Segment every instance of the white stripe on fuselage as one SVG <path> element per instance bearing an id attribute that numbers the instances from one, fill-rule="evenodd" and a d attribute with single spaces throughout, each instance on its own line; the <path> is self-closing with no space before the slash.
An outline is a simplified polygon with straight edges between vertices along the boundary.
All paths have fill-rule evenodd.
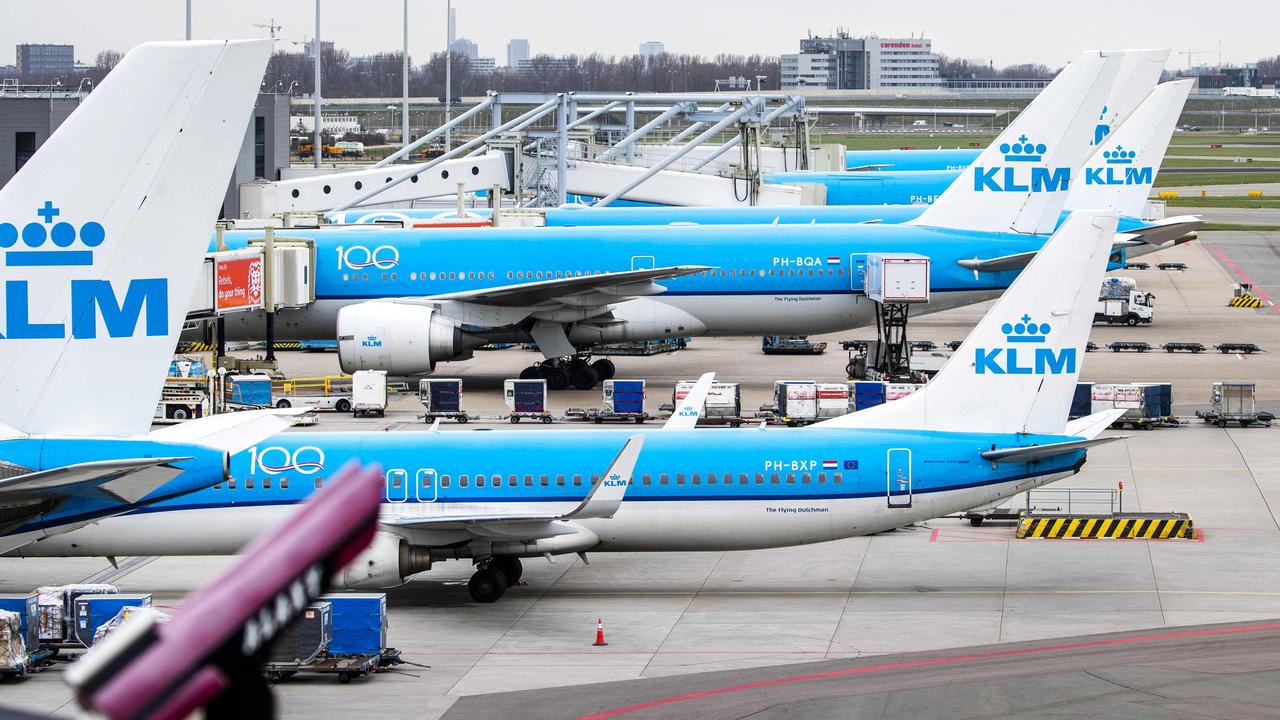
<path id="1" fill-rule="evenodd" d="M 914 495 L 912 508 L 890 508 L 884 496 L 864 498 L 715 501 L 625 501 L 613 518 L 580 521 L 581 525 L 595 532 L 600 541 L 592 552 L 633 551 L 709 551 L 757 549 L 801 545 L 875 533 L 984 505 L 1071 475 L 1070 471 L 1037 478 L 1028 478 L 997 484 Z M 88 526 L 28 545 L 16 553 L 29 557 L 60 556 L 205 555 L 234 553 L 261 533 L 282 523 L 295 508 L 289 504 L 148 512 L 108 518 Z M 567 512 L 574 503 L 542 504 L 516 503 L 468 503 L 466 509 L 487 515 Z M 425 506 L 383 503 L 383 518 L 402 517 L 408 514 L 459 514 L 457 504 L 442 503 Z M 420 542 L 422 532 L 384 526 L 384 530 L 402 534 L 412 543 Z"/>

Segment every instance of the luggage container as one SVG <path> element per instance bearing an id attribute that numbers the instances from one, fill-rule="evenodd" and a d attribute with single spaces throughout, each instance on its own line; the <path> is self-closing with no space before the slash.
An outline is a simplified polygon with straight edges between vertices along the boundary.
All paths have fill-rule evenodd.
<path id="1" fill-rule="evenodd" d="M 269 408 L 272 404 L 272 381 L 270 377 L 265 375 L 253 374 L 249 375 L 226 375 L 229 403 L 247 406 Z"/>
<path id="2" fill-rule="evenodd" d="M 34 653 L 41 643 L 39 638 L 38 597 L 37 593 L 13 593 L 9 594 L 0 594 L 0 611 L 13 612 L 19 616 L 19 630 L 28 653 Z"/>
<path id="3" fill-rule="evenodd" d="M 38 601 L 37 612 L 39 641 L 43 644 L 58 645 L 75 645 L 74 610 L 76 598 L 85 595 L 100 595 L 117 594 L 118 590 L 115 586 L 107 584 L 75 584 L 62 586 L 44 586 L 37 588 Z"/>
<path id="4" fill-rule="evenodd" d="M 1092 413 L 1092 396 L 1094 387 L 1094 383 L 1088 382 L 1078 382 L 1074 392 L 1071 407 L 1069 413 L 1069 418 L 1073 419 L 1086 416 Z"/>
<path id="5" fill-rule="evenodd" d="M 326 601 L 317 601 L 306 606 L 298 617 L 283 630 L 273 643 L 270 652 L 270 663 L 306 664 L 311 662 L 327 650 L 332 637 L 332 604 Z"/>
<path id="6" fill-rule="evenodd" d="M 21 628 L 22 618 L 19 613 L 0 609 L 0 679 L 10 677 L 25 677 L 28 665 L 28 652 L 26 642 Z"/>
<path id="7" fill-rule="evenodd" d="M 85 594 L 74 598 L 74 638 L 80 644 L 86 647 L 92 647 L 95 634 L 99 627 L 111 621 L 125 607 L 151 607 L 153 597 L 149 594 L 135 594 L 115 593 L 113 594 Z"/>
<path id="8" fill-rule="evenodd" d="M 896 400 L 910 395 L 914 393 L 924 386 L 923 384 L 913 383 L 885 383 L 885 398 L 886 402 Z"/>
<path id="9" fill-rule="evenodd" d="M 323 596 L 319 599 L 330 604 L 331 612 L 332 636 L 328 646 L 328 654 L 333 655 L 379 655 L 387 649 L 386 637 L 388 624 L 386 595 L 382 593 L 340 593 Z"/>
<path id="10" fill-rule="evenodd" d="M 461 379 L 451 378 L 424 378 L 419 381 L 419 398 L 426 411 L 423 419 L 427 422 L 433 422 L 439 418 L 449 418 L 465 424 L 470 418 L 462 408 L 463 383 Z"/>
<path id="11" fill-rule="evenodd" d="M 850 405 L 851 389 L 847 383 L 818 383 L 817 388 L 817 417 L 823 419 L 843 416 L 851 411 Z"/>
<path id="12" fill-rule="evenodd" d="M 1096 413 L 1114 409 L 1122 409 L 1126 411 L 1111 426 L 1119 428 L 1127 425 L 1137 429 L 1150 429 L 1164 425 L 1175 425 L 1179 422 L 1172 416 L 1171 401 L 1171 384 L 1160 383 L 1106 384 L 1096 383 L 1091 390 L 1090 413 Z M 1073 416 L 1076 410 L 1073 401 Z"/>
<path id="13" fill-rule="evenodd" d="M 523 418 L 538 419 L 545 423 L 551 423 L 553 418 L 546 410 L 547 388 L 547 383 L 545 379 L 506 379 L 504 383 L 504 400 L 510 412 L 510 422 L 517 423 Z"/>
<path id="14" fill-rule="evenodd" d="M 627 380 L 611 379 L 603 382 L 603 399 L 606 409 L 611 412 L 621 414 L 641 414 L 645 412 L 646 387 L 644 380 Z"/>
<path id="15" fill-rule="evenodd" d="M 879 303 L 927 303 L 929 299 L 929 282 L 930 261 L 928 257 L 912 253 L 885 254 L 881 253 L 869 253 L 866 257 L 866 270 L 863 289 L 868 298 Z"/>
<path id="16" fill-rule="evenodd" d="M 1242 428 L 1253 424 L 1270 425 L 1274 418 L 1273 413 L 1257 410 L 1255 396 L 1256 383 L 1223 381 L 1214 383 L 1211 394 L 1211 409 L 1207 411 L 1197 411 L 1197 415 L 1207 422 L 1215 423 L 1219 427 L 1225 427 L 1232 422 L 1239 423 Z"/>
<path id="17" fill-rule="evenodd" d="M 741 411 L 741 389 L 739 383 L 730 383 L 714 382 L 709 389 L 700 420 L 704 419 L 714 423 L 727 423 L 736 427 L 744 421 Z M 695 381 L 678 381 L 673 391 L 673 407 L 678 405 L 695 385 Z"/>
<path id="18" fill-rule="evenodd" d="M 878 381 L 855 381 L 850 383 L 853 387 L 853 408 L 855 412 L 885 403 L 885 383 Z"/>
<path id="19" fill-rule="evenodd" d="M 774 387 L 774 398 L 778 414 L 786 426 L 811 423 L 817 419 L 817 384 L 812 381 L 776 381 Z"/>
<path id="20" fill-rule="evenodd" d="M 354 417 L 371 416 L 384 417 L 388 401 L 386 370 L 361 370 L 354 373 L 352 377 L 352 407 Z"/>

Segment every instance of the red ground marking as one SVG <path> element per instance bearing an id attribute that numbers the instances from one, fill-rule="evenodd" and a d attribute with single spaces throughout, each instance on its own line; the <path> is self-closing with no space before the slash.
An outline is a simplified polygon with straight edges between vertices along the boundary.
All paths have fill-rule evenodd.
<path id="1" fill-rule="evenodd" d="M 1235 276 L 1238 281 L 1252 285 L 1254 284 L 1250 277 L 1232 260 L 1217 246 L 1208 246 L 1210 251 L 1215 254 L 1218 258 L 1228 269 Z M 1253 295 L 1261 299 L 1269 304 L 1269 310 L 1276 314 L 1280 314 L 1280 307 L 1275 304 L 1269 294 L 1260 288 L 1255 287 L 1252 292 Z"/>
<path id="2" fill-rule="evenodd" d="M 939 534 L 939 528 L 934 528 L 931 533 L 929 542 L 936 542 Z"/>
<path id="3" fill-rule="evenodd" d="M 689 701 L 763 688 L 840 677 L 919 667 L 961 663 L 1007 657 L 1057 652 L 1088 648 L 1118 646 L 1164 640 L 1280 629 L 1280 623 L 1228 628 L 1218 628 L 1052 645 L 1047 645 L 984 653 L 934 658 L 780 678 L 683 694 L 603 711 L 579 717 L 579 720 L 603 720 L 643 710 Z"/>
<path id="4" fill-rule="evenodd" d="M 1201 543 L 1205 543 L 1205 534 L 1203 529 L 1196 528 L 1195 535 L 1197 542 Z"/>

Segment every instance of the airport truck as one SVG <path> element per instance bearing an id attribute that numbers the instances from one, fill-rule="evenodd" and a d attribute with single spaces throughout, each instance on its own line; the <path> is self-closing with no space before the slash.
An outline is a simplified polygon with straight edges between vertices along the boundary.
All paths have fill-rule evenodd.
<path id="1" fill-rule="evenodd" d="M 1140 291 L 1132 278 L 1122 277 L 1108 277 L 1103 282 L 1094 319 L 1094 323 L 1122 324 L 1133 326 L 1140 324 L 1149 324 L 1153 321 L 1155 296 L 1149 292 Z"/>

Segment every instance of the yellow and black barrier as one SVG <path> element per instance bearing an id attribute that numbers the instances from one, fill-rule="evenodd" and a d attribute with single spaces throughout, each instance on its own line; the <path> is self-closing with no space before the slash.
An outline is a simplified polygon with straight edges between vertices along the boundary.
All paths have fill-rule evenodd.
<path id="1" fill-rule="evenodd" d="M 1229 301 L 1229 307 L 1240 308 L 1251 308 L 1255 309 L 1263 307 L 1263 301 L 1259 298 L 1247 293 L 1234 297 Z"/>
<path id="2" fill-rule="evenodd" d="M 202 342 L 179 342 L 176 349 L 176 354 L 211 352 L 215 350 L 214 344 Z"/>
<path id="3" fill-rule="evenodd" d="M 1195 531 L 1192 519 L 1186 513 L 1130 513 L 1105 515 L 1025 515 L 1019 519 L 1017 538 L 1068 539 L 1102 538 L 1119 539 L 1196 539 Z"/>

